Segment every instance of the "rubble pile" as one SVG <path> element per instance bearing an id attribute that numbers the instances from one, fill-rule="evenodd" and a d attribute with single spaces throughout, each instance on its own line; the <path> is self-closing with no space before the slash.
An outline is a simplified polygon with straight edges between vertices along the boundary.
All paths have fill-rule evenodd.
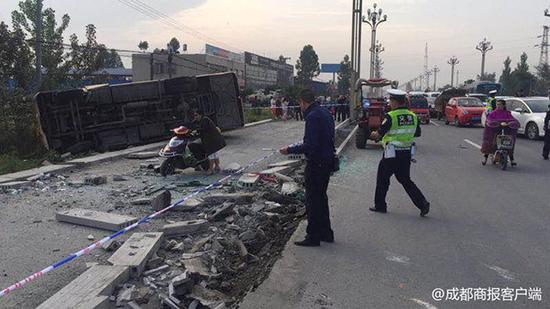
<path id="1" fill-rule="evenodd" d="M 289 185 L 275 177 L 260 175 L 251 187 L 237 180 L 220 187 L 193 201 L 191 207 L 182 206 L 184 211 L 169 212 L 163 217 L 167 223 L 159 230 L 165 234 L 162 246 L 148 262 L 142 276 L 119 287 L 110 298 L 118 306 L 132 308 L 223 308 L 235 307 L 242 298 L 264 280 L 305 213 L 303 204 L 302 169 L 298 166 L 287 172 L 286 179 L 291 178 L 293 183 Z M 242 176 L 255 179 L 254 174 Z M 281 193 L 284 186 L 286 194 Z"/>

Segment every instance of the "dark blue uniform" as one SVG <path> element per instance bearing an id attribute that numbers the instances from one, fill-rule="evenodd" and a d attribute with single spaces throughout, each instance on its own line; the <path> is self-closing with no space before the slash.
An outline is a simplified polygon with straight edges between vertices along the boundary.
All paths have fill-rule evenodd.
<path id="1" fill-rule="evenodd" d="M 329 209 L 327 191 L 331 173 L 332 173 L 335 149 L 334 145 L 335 135 L 335 128 L 334 121 L 331 114 L 326 109 L 321 107 L 317 104 L 311 104 L 304 113 L 305 119 L 305 132 L 303 144 L 289 147 L 288 152 L 292 154 L 305 154 L 307 161 L 305 172 L 306 200 L 306 207 L 308 223 L 307 230 L 308 237 L 312 240 L 317 241 L 333 237 L 329 215 Z"/>

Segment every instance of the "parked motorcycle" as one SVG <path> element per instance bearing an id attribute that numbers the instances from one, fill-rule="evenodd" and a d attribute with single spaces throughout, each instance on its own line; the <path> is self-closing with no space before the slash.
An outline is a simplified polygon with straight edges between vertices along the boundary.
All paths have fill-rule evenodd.
<path id="1" fill-rule="evenodd" d="M 209 166 L 208 158 L 192 151 L 188 146 L 197 136 L 187 128 L 182 126 L 172 130 L 175 134 L 175 135 L 164 148 L 159 151 L 159 156 L 166 159 L 160 164 L 160 173 L 163 177 L 174 173 L 176 168 L 181 169 L 185 169 L 191 167 L 199 167 L 205 170 L 207 170 Z"/>

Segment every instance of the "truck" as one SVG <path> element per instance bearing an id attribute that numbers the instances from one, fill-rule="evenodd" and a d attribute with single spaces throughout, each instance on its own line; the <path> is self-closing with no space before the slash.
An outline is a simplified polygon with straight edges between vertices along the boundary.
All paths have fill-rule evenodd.
<path id="1" fill-rule="evenodd" d="M 35 97 L 35 105 L 38 133 L 45 148 L 64 153 L 78 153 L 93 150 L 103 152 L 163 140 L 171 136 L 171 129 L 181 126 L 189 126 L 192 121 L 192 110 L 201 110 L 223 131 L 244 127 L 244 115 L 236 75 L 231 72 L 186 77 L 182 77 L 114 85 L 97 85 L 74 89 L 39 92 Z"/>

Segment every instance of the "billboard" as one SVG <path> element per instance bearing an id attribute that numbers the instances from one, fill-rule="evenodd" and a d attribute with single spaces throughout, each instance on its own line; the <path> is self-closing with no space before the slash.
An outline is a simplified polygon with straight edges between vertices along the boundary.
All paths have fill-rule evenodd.
<path id="1" fill-rule="evenodd" d="M 263 67 L 271 69 L 278 71 L 284 71 L 293 72 L 293 66 L 289 64 L 283 63 L 278 60 L 275 60 L 255 54 L 249 52 L 245 52 L 245 63 L 251 65 Z"/>
<path id="2" fill-rule="evenodd" d="M 211 55 L 220 57 L 228 59 L 234 61 L 242 63 L 244 62 L 244 58 L 242 54 L 235 53 L 206 43 L 205 48 L 205 53 Z"/>
<path id="3" fill-rule="evenodd" d="M 321 73 L 338 73 L 340 70 L 340 64 L 321 64 Z"/>

